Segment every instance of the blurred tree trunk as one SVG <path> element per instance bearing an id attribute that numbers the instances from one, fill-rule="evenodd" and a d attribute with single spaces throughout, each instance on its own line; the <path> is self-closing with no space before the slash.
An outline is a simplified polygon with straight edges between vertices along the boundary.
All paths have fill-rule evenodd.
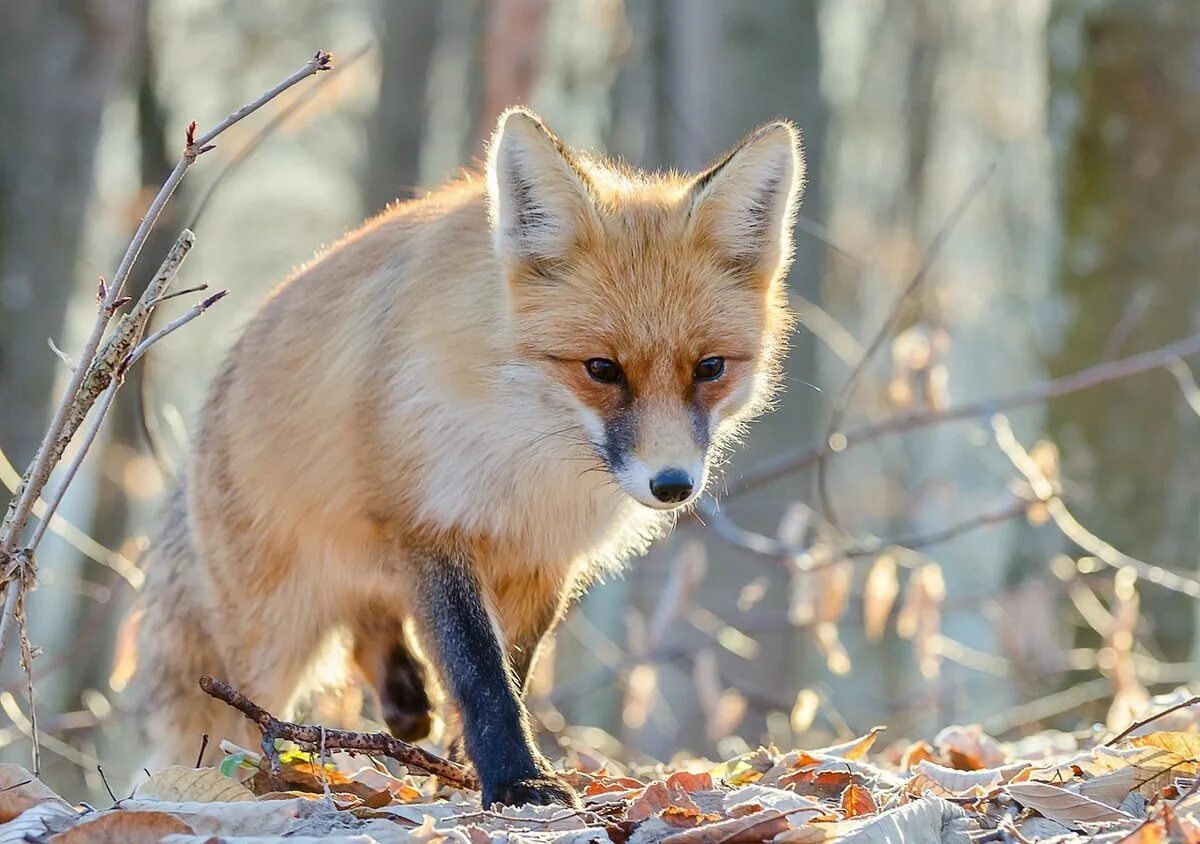
<path id="1" fill-rule="evenodd" d="M 435 49 L 438 43 L 439 3 L 435 0 L 408 0 L 408 2 L 385 2 L 381 4 L 380 40 L 382 57 L 382 71 L 379 97 L 369 141 L 367 176 L 364 186 L 364 201 L 367 213 L 374 213 L 396 198 L 410 198 L 419 186 L 421 167 L 420 155 L 429 116 L 427 104 L 429 76 Z"/>
<path id="2" fill-rule="evenodd" d="M 994 163 L 997 171 L 956 227 L 904 316 L 904 341 L 884 347 L 859 384 L 848 427 L 915 405 L 969 401 L 1007 392 L 1045 378 L 1042 358 L 1054 345 L 1052 322 L 1057 233 L 1054 163 L 1048 136 L 1047 0 L 829 2 L 824 4 L 823 31 L 840 48 L 826 51 L 824 82 L 833 104 L 827 197 L 831 237 L 859 261 L 832 261 L 825 288 L 827 308 L 866 344 L 879 331 L 899 294 L 920 267 L 931 242 L 975 181 Z M 847 529 L 887 535 L 928 532 L 999 507 L 1012 469 L 986 449 L 987 433 L 957 425 L 933 428 L 833 457 L 829 469 L 831 497 Z M 881 647 L 850 638 L 854 675 L 836 684 L 851 720 L 880 717 L 878 700 L 892 701 L 898 710 L 888 720 L 903 729 L 950 721 L 969 711 L 977 719 L 1010 704 L 1016 678 L 999 679 L 944 661 L 938 677 L 922 678 L 910 661 L 911 645 L 891 640 Z M 989 654 L 1002 651 L 997 626 L 980 609 L 991 598 L 1002 603 L 1010 562 L 1026 545 L 1026 529 L 1011 523 L 937 546 L 948 594 L 963 609 L 945 616 L 942 630 L 950 639 Z M 825 355 L 820 383 L 835 394 L 846 377 L 846 365 Z M 927 384 L 912 377 L 907 368 L 921 347 L 933 355 Z M 1017 433 L 1027 438 L 1040 428 L 1041 409 L 1016 414 Z"/>
<path id="3" fill-rule="evenodd" d="M 62 342 L 67 305 L 78 288 L 76 260 L 93 185 L 93 165 L 102 112 L 129 56 L 135 21 L 135 4 L 121 0 L 45 0 L 0 0 L 0 114 L 5 129 L 0 159 L 0 446 L 19 469 L 26 465 L 44 432 L 52 390 L 61 364 L 46 348 L 47 337 Z"/>
<path id="4" fill-rule="evenodd" d="M 483 39 L 482 93 L 474 144 L 475 154 L 481 154 L 500 114 L 507 107 L 518 104 L 528 104 L 538 72 L 543 42 L 543 30 L 549 6 L 547 0 L 490 0 Z"/>
<path id="5" fill-rule="evenodd" d="M 1200 326 L 1200 239 L 1195 231 L 1200 212 L 1200 72 L 1194 56 L 1200 33 L 1200 5 L 1187 0 L 1154 3 L 1116 2 L 1101 4 L 1082 18 L 1079 63 L 1067 80 L 1078 94 L 1078 118 L 1070 138 L 1066 186 L 1067 225 L 1061 271 L 1067 318 L 1064 342 L 1051 362 L 1055 374 L 1073 371 L 1105 358 L 1139 352 L 1195 332 Z M 1172 377 L 1165 371 L 1065 398 L 1051 406 L 1051 431 L 1063 449 L 1064 475 L 1072 481 L 1073 503 L 1080 520 L 1123 551 L 1164 567 L 1196 572 L 1200 509 L 1200 427 Z M 1195 603 L 1146 584 L 1141 590 L 1145 618 L 1165 659 L 1194 658 Z"/>

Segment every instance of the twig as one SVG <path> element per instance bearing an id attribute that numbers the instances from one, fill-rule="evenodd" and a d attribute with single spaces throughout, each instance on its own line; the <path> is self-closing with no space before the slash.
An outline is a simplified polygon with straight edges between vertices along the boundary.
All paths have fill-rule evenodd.
<path id="1" fill-rule="evenodd" d="M 86 557 L 103 566 L 112 570 L 135 589 L 140 589 L 144 576 L 134 562 L 119 552 L 101 544 L 61 514 L 57 513 L 49 520 L 49 530 Z M 20 476 L 1 448 L 0 451 L 0 483 L 11 493 L 15 493 L 20 483 Z M 40 519 L 46 519 L 46 503 L 43 497 L 34 502 L 33 515 Z"/>
<path id="2" fill-rule="evenodd" d="M 1200 417 L 1200 389 L 1191 370 L 1183 360 L 1178 359 L 1168 364 L 1168 369 L 1175 378 L 1186 402 L 1195 413 Z"/>
<path id="3" fill-rule="evenodd" d="M 41 774 L 41 742 L 37 714 L 33 676 L 33 651 L 28 633 L 28 618 L 25 598 L 23 594 L 17 610 L 21 659 L 23 665 L 26 682 L 26 690 L 29 707 L 29 715 L 33 774 L 38 778 Z"/>
<path id="4" fill-rule="evenodd" d="M 213 148 L 212 141 L 222 132 L 301 80 L 330 68 L 331 55 L 319 50 L 305 65 L 262 96 L 233 113 L 206 134 L 197 139 L 195 121 L 186 128 L 184 148 L 176 165 L 151 203 L 130 242 L 110 283 L 100 282 L 98 313 L 68 384 L 55 409 L 52 420 L 32 461 L 10 503 L 0 527 L 0 566 L 7 576 L 4 616 L 0 618 L 0 664 L 4 657 L 13 617 L 32 565 L 32 552 L 36 544 L 26 546 L 17 560 L 18 545 L 37 501 L 76 430 L 117 372 L 116 367 L 128 361 L 123 353 L 115 360 L 108 354 L 98 355 L 105 332 L 116 311 L 125 301 L 122 291 L 151 230 L 188 169 L 199 155 Z M 130 336 L 117 330 L 113 339 L 123 341 Z M 119 351 L 111 343 L 104 351 Z M 53 508 L 48 505 L 48 518 L 53 516 Z M 140 340 L 140 330 L 132 341 Z"/>
<path id="5" fill-rule="evenodd" d="M 118 801 L 109 783 L 101 765 L 97 764 L 96 769 L 107 792 L 115 805 Z"/>
<path id="6" fill-rule="evenodd" d="M 194 767 L 198 769 L 202 766 L 204 754 L 208 746 L 210 739 L 209 733 L 203 733 L 200 748 L 198 754 L 196 763 Z"/>
<path id="7" fill-rule="evenodd" d="M 1029 502 L 1019 497 L 1003 508 L 979 514 L 932 532 L 892 538 L 872 538 L 849 542 L 831 549 L 833 553 L 828 560 L 809 566 L 804 570 L 815 570 L 846 558 L 874 556 L 890 546 L 918 550 L 949 541 L 981 528 L 1005 522 L 1021 516 L 1028 510 Z M 793 546 L 775 538 L 742 528 L 709 501 L 701 505 L 702 522 L 707 530 L 728 544 L 761 555 L 775 557 L 799 557 L 812 550 L 812 546 L 802 547 Z"/>
<path id="8" fill-rule="evenodd" d="M 1195 598 L 1200 596 L 1200 582 L 1159 566 L 1151 564 L 1126 554 L 1086 529 L 1070 512 L 1034 459 L 1016 438 L 1007 419 L 1002 415 L 993 416 L 992 425 L 997 444 L 1016 469 L 1026 477 L 1035 496 L 1044 504 L 1049 515 L 1065 536 L 1111 568 L 1119 569 L 1127 566 L 1133 568 L 1139 576 L 1154 584 Z"/>
<path id="9" fill-rule="evenodd" d="M 409 743 L 382 733 L 367 733 L 296 724 L 279 720 L 232 687 L 205 674 L 200 680 L 200 686 L 208 695 L 229 705 L 257 725 L 263 735 L 262 748 L 274 771 L 278 772 L 280 763 L 274 744 L 276 739 L 287 739 L 314 751 L 321 744 L 323 735 L 325 746 L 329 749 L 368 753 L 385 756 L 435 776 L 447 783 L 463 789 L 478 789 L 479 785 L 476 775 L 466 768 Z"/>
<path id="10" fill-rule="evenodd" d="M 852 370 L 833 404 L 825 439 L 827 444 L 838 434 L 859 380 L 866 367 L 887 338 L 892 335 L 904 314 L 904 307 L 912 295 L 927 278 L 942 249 L 959 222 L 997 168 L 994 163 L 985 168 L 968 187 L 932 240 L 921 264 L 895 302 L 885 321 Z M 817 487 L 823 514 L 830 523 L 841 530 L 842 525 L 830 498 L 827 486 L 827 452 L 818 459 Z"/>
<path id="11" fill-rule="evenodd" d="M 1178 710 L 1200 704 L 1200 695 L 1190 697 L 1186 700 L 1166 708 L 1143 719 L 1133 722 L 1124 730 L 1105 742 L 1102 746 L 1107 747 L 1114 746 L 1123 739 L 1140 729 Z"/>
<path id="12" fill-rule="evenodd" d="M 1157 349 L 1113 361 L 1104 362 L 1063 377 L 1033 385 L 1010 393 L 943 409 L 904 413 L 844 433 L 840 448 L 835 449 L 827 442 L 815 447 L 786 451 L 756 463 L 742 475 L 739 485 L 730 490 L 726 497 L 735 497 L 811 465 L 835 453 L 889 436 L 933 425 L 976 418 L 1057 398 L 1169 366 L 1175 361 L 1200 354 L 1200 332 Z"/>

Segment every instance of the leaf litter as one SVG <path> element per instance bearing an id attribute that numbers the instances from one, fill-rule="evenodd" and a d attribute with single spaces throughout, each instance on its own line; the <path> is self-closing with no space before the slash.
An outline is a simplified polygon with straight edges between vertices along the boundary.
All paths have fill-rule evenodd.
<path id="1" fill-rule="evenodd" d="M 1008 842 L 1103 842 L 1107 844 L 1200 843 L 1200 718 L 1189 711 L 1187 719 L 1173 718 L 1164 730 L 1140 729 L 1107 744 L 1082 747 L 1066 734 L 1043 734 L 1011 745 L 995 740 L 976 726 L 946 728 L 930 742 L 899 743 L 880 753 L 875 746 L 879 728 L 849 742 L 817 749 L 782 751 L 770 745 L 718 763 L 687 759 L 680 769 L 624 767 L 583 757 L 562 775 L 581 795 L 584 807 L 481 807 L 477 792 L 456 789 L 407 770 L 391 771 L 370 759 L 339 754 L 323 763 L 301 750 L 282 748 L 280 770 L 274 774 L 260 753 L 224 743 L 225 760 L 214 768 L 171 767 L 155 773 L 127 798 L 106 809 L 72 805 L 18 764 L 0 764 L 0 842 L 208 842 L 402 842 L 416 844 L 489 844 L 493 842 L 650 844 L 717 844 L 849 842 L 853 844 Z"/>

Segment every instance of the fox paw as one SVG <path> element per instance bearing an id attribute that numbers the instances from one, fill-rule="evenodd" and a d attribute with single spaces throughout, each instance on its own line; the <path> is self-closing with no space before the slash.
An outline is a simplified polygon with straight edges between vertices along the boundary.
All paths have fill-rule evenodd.
<path id="1" fill-rule="evenodd" d="M 489 807 L 495 804 L 510 806 L 531 805 L 560 805 L 579 809 L 582 805 L 574 790 L 552 775 L 547 775 L 524 779 L 486 789 L 483 796 L 483 805 Z"/>

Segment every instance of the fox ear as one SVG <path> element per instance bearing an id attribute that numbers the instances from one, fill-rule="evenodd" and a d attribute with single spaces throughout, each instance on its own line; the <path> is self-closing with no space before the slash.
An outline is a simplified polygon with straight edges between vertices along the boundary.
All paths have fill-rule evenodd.
<path id="1" fill-rule="evenodd" d="M 501 115 L 489 147 L 487 168 L 489 209 L 495 249 L 502 260 L 531 263 L 550 262 L 562 258 L 595 218 L 595 209 L 586 176 L 573 160 L 570 153 L 533 112 L 519 108 L 511 108 Z"/>
<path id="2" fill-rule="evenodd" d="M 804 180 L 804 163 L 798 131 L 789 121 L 777 121 L 760 127 L 694 180 L 691 186 L 691 214 L 694 226 L 707 237 L 713 240 L 737 270 L 758 278 L 774 278 L 790 259 L 792 248 L 792 227 Z"/>

